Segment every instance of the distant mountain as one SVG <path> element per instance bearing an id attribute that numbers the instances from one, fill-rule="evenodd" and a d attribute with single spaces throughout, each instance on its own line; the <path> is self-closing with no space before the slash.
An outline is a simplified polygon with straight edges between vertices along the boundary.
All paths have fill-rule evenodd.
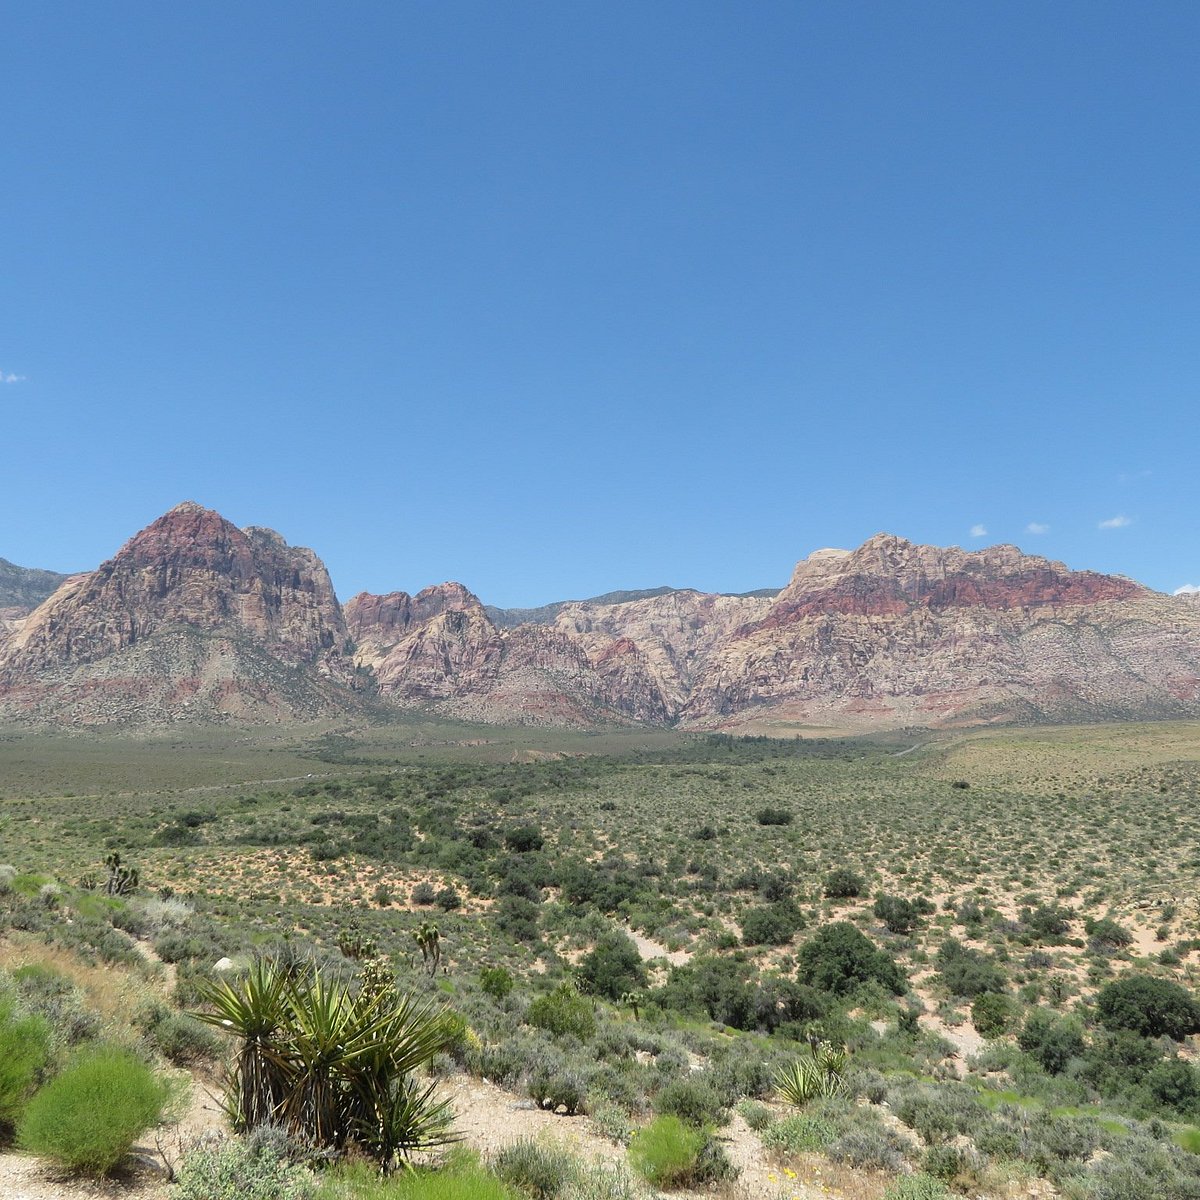
<path id="1" fill-rule="evenodd" d="M 663 586 L 649 589 L 613 591 L 581 601 L 561 601 L 534 608 L 517 608 L 507 609 L 484 605 L 484 611 L 490 621 L 499 628 L 513 628 L 525 624 L 554 625 L 561 612 L 573 606 L 608 607 L 685 592 L 695 594 L 694 589 L 680 589 Z M 780 588 L 764 588 L 748 592 L 723 594 L 741 598 L 771 598 L 779 594 Z"/>
<path id="2" fill-rule="evenodd" d="M 252 527 L 241 531 L 216 513 L 190 502 L 177 506 L 134 537 L 113 558 L 92 572 L 74 577 L 23 621 L 0 650 L 0 715 L 25 715 L 60 724 L 138 723 L 237 717 L 248 720 L 298 719 L 346 710 L 354 705 L 352 669 L 342 656 L 347 637 L 344 619 L 323 564 L 310 550 L 289 547 L 276 532 Z"/>
<path id="3" fill-rule="evenodd" d="M 1015 720 L 1078 720 L 1200 715 L 1200 602 L 1165 596 L 1124 577 L 1081 571 L 1001 545 L 976 551 L 918 545 L 881 533 L 856 550 L 816 550 L 797 565 L 787 588 L 732 596 L 660 587 L 523 610 L 489 609 L 461 583 L 442 583 L 417 593 L 361 594 L 340 607 L 321 560 L 263 528 L 238 529 L 216 513 L 191 503 L 178 506 L 137 535 L 97 571 L 69 578 L 34 610 L 0 609 L 0 716 L 59 724 L 159 724 L 184 720 L 289 721 L 391 708 L 487 722 L 593 726 L 621 723 L 731 729 L 755 719 L 865 729 Z"/>
<path id="4" fill-rule="evenodd" d="M 33 608 L 49 597 L 70 576 L 52 571 L 20 567 L 0 557 L 0 609 L 17 608 Z"/>

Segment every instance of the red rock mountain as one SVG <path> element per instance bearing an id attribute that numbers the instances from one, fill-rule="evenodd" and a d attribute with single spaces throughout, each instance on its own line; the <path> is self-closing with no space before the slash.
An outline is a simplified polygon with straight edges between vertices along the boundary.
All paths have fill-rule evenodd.
<path id="1" fill-rule="evenodd" d="M 311 550 L 290 547 L 274 532 L 253 527 L 240 530 L 215 512 L 189 502 L 179 505 L 132 538 L 115 556 L 91 573 L 73 576 L 12 631 L 0 651 L 0 714 L 18 714 L 74 724 L 234 716 L 249 719 L 300 718 L 344 710 L 352 700 L 348 687 L 353 673 L 341 656 L 348 634 L 325 567 Z"/>
<path id="2" fill-rule="evenodd" d="M 734 727 L 756 719 L 858 729 L 1002 720 L 1076 720 L 1200 714 L 1200 602 L 1164 595 L 1121 577 L 1077 571 L 1004 545 L 974 552 L 921 546 L 882 533 L 852 551 L 819 550 L 800 563 L 783 592 L 731 596 L 665 589 L 550 605 L 518 615 L 484 607 L 466 587 L 451 582 L 410 594 L 357 595 L 341 610 L 319 558 L 264 529 L 238 529 L 215 513 L 187 503 L 160 518 L 93 573 L 70 578 L 33 612 L 0 611 L 0 716 L 74 723 L 198 719 L 293 720 L 382 706 L 487 722 L 587 725 L 625 721 L 702 728 Z"/>

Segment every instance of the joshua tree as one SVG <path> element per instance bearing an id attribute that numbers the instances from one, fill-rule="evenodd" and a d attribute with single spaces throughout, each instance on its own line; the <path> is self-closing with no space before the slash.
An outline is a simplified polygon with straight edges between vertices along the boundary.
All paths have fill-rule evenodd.
<path id="1" fill-rule="evenodd" d="M 423 922 L 419 928 L 413 933 L 413 938 L 422 954 L 423 962 L 431 977 L 436 974 L 441 958 L 441 936 L 437 926 L 428 922 Z"/>
<path id="2" fill-rule="evenodd" d="M 105 858 L 105 865 L 109 871 L 105 887 L 106 894 L 116 896 L 127 895 L 136 891 L 139 885 L 139 873 L 136 868 L 122 864 L 120 853 L 115 851 Z"/>

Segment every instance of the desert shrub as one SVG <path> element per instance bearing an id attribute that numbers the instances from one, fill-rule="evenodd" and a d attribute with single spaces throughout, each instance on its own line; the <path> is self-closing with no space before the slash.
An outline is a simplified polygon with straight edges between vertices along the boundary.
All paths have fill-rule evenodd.
<path id="1" fill-rule="evenodd" d="M 1200 1006 L 1183 987 L 1168 980 L 1142 975 L 1127 975 L 1103 987 L 1097 997 L 1097 1012 L 1100 1023 L 1109 1030 L 1127 1029 L 1147 1037 L 1167 1036 L 1179 1040 L 1200 1030 Z"/>
<path id="2" fill-rule="evenodd" d="M 939 1180 L 952 1180 L 962 1172 L 966 1164 L 966 1160 L 962 1150 L 955 1146 L 940 1144 L 928 1146 L 922 1157 L 922 1165 L 925 1173 Z"/>
<path id="3" fill-rule="evenodd" d="M 653 1185 L 664 1188 L 683 1185 L 695 1180 L 699 1155 L 707 1139 L 705 1132 L 694 1128 L 675 1116 L 661 1116 L 634 1135 L 629 1148 L 629 1159 L 636 1172 Z"/>
<path id="4" fill-rule="evenodd" d="M 441 1168 L 405 1171 L 402 1175 L 381 1177 L 377 1170 L 361 1162 L 340 1165 L 328 1173 L 322 1181 L 318 1194 L 319 1200 L 522 1200 L 521 1195 L 497 1176 L 471 1161 L 455 1161 Z"/>
<path id="5" fill-rule="evenodd" d="M 1200 1107 L 1200 1075 L 1191 1064 L 1181 1058 L 1169 1058 L 1155 1065 L 1147 1074 L 1144 1081 L 1146 1089 L 1155 1103 L 1183 1114 L 1195 1114 Z"/>
<path id="6" fill-rule="evenodd" d="M 1032 1057 L 1050 1074 L 1061 1074 L 1071 1060 L 1082 1055 L 1085 1048 L 1082 1030 L 1076 1020 L 1059 1017 L 1045 1010 L 1035 1010 L 1028 1017 L 1018 1037 L 1018 1043 L 1021 1049 Z"/>
<path id="7" fill-rule="evenodd" d="M 1007 982 L 1004 972 L 994 960 L 976 950 L 964 946 L 955 939 L 949 938 L 942 944 L 936 957 L 941 982 L 953 995 L 972 998 L 986 992 L 1004 992 Z"/>
<path id="8" fill-rule="evenodd" d="M 533 1200 L 556 1200 L 564 1191 L 573 1173 L 573 1157 L 561 1148 L 527 1139 L 521 1139 L 504 1146 L 493 1159 L 493 1169 L 500 1178 Z"/>
<path id="9" fill-rule="evenodd" d="M 445 912 L 449 912 L 461 908 L 463 901 L 457 890 L 451 886 L 446 886 L 436 892 L 434 899 L 435 904 Z"/>
<path id="10" fill-rule="evenodd" d="M 954 1194 L 939 1180 L 923 1172 L 908 1176 L 903 1176 L 891 1184 L 884 1193 L 883 1200 L 953 1200 Z"/>
<path id="11" fill-rule="evenodd" d="M 810 1043 L 809 1053 L 784 1064 L 775 1074 L 774 1083 L 781 1099 L 796 1106 L 803 1106 L 815 1099 L 825 1099 L 843 1094 L 847 1086 L 844 1073 L 847 1059 L 845 1049 L 825 1042 Z"/>
<path id="12" fill-rule="evenodd" d="M 926 1143 L 937 1144 L 950 1141 L 957 1135 L 971 1135 L 986 1120 L 986 1111 L 974 1091 L 961 1085 L 931 1088 L 920 1085 L 912 1085 L 894 1091 L 890 1097 L 892 1107 L 897 1117 L 916 1132 Z"/>
<path id="13" fill-rule="evenodd" d="M 776 1119 L 774 1112 L 766 1105 L 754 1100 L 746 1099 L 741 1101 L 735 1106 L 738 1113 L 745 1120 L 748 1127 L 756 1132 L 761 1133 L 775 1123 Z"/>
<path id="14" fill-rule="evenodd" d="M 833 899 L 849 899 L 861 896 L 866 888 L 865 880 L 859 875 L 848 868 L 835 868 L 826 874 L 823 881 L 823 890 L 825 897 Z"/>
<path id="15" fill-rule="evenodd" d="M 1058 944 L 1062 942 L 1069 930 L 1069 920 L 1075 915 L 1069 910 L 1057 905 L 1042 904 L 1035 908 L 1023 910 L 1021 914 L 1021 922 L 1025 935 L 1024 941 L 1030 940 L 1050 944 Z"/>
<path id="16" fill-rule="evenodd" d="M 1125 928 L 1109 918 L 1094 920 L 1089 918 L 1084 921 L 1084 928 L 1089 940 L 1089 946 L 1094 952 L 1105 953 L 1121 949 L 1132 944 L 1133 935 Z"/>
<path id="17" fill-rule="evenodd" d="M 180 1165 L 177 1186 L 172 1193 L 174 1200 L 311 1200 L 317 1189 L 310 1173 L 292 1162 L 276 1140 L 252 1135 L 246 1138 L 207 1137 L 185 1155 Z"/>
<path id="18" fill-rule="evenodd" d="M 541 832 L 536 826 L 528 825 L 524 825 L 511 828 L 504 835 L 505 845 L 511 850 L 517 853 L 525 853 L 541 850 L 544 845 L 544 838 Z"/>
<path id="19" fill-rule="evenodd" d="M 615 931 L 604 935 L 576 967 L 576 974 L 582 988 L 589 993 L 617 1001 L 623 994 L 645 986 L 646 973 L 636 946 L 626 934 Z"/>
<path id="20" fill-rule="evenodd" d="M 434 905 L 437 895 L 437 890 L 432 883 L 425 881 L 415 884 L 410 893 L 411 902 L 414 906 L 425 907 Z"/>
<path id="21" fill-rule="evenodd" d="M 1010 1028 L 1015 1015 L 1013 1002 L 1008 996 L 998 992 L 987 991 L 979 994 L 974 998 L 971 1007 L 972 1021 L 979 1033 L 989 1040 L 1003 1036 Z"/>
<path id="22" fill-rule="evenodd" d="M 585 1110 L 587 1099 L 587 1086 L 579 1072 L 543 1064 L 533 1070 L 527 1083 L 527 1092 L 540 1108 L 553 1111 L 563 1108 L 567 1116 L 573 1116 Z"/>
<path id="23" fill-rule="evenodd" d="M 910 1143 L 891 1130 L 877 1125 L 859 1125 L 845 1132 L 826 1148 L 826 1154 L 831 1160 L 862 1169 L 882 1170 L 895 1172 L 900 1170 L 911 1147 Z"/>
<path id="24" fill-rule="evenodd" d="M 789 900 L 747 910 L 742 919 L 742 940 L 746 946 L 780 946 L 788 944 L 796 932 L 804 926 L 804 920 L 798 909 Z"/>
<path id="25" fill-rule="evenodd" d="M 907 936 L 916 928 L 920 921 L 921 915 L 916 905 L 906 899 L 882 893 L 876 897 L 873 906 L 873 914 L 882 921 L 889 932 L 902 936 Z"/>
<path id="26" fill-rule="evenodd" d="M 553 991 L 534 1000 L 527 1011 L 526 1019 L 529 1024 L 547 1031 L 556 1036 L 571 1035 L 584 1042 L 588 1041 L 595 1035 L 596 1021 L 591 1004 L 567 984 L 563 984 Z"/>
<path id="27" fill-rule="evenodd" d="M 33 1096 L 18 1127 L 18 1143 L 24 1148 L 51 1159 L 69 1169 L 99 1176 L 108 1173 L 129 1151 L 137 1137 L 160 1120 L 170 1095 L 168 1084 L 128 1051 L 104 1044 L 82 1053 L 59 1075 Z"/>
<path id="28" fill-rule="evenodd" d="M 17 1016 L 10 1001 L 0 995 L 0 1140 L 9 1133 L 21 1115 L 40 1073 L 45 1067 L 49 1056 L 50 1030 L 47 1022 L 39 1017 Z"/>
<path id="29" fill-rule="evenodd" d="M 764 1146 L 786 1155 L 797 1155 L 801 1153 L 821 1151 L 834 1142 L 838 1135 L 836 1126 L 825 1118 L 799 1113 L 774 1122 L 762 1134 L 761 1139 Z"/>
<path id="30" fill-rule="evenodd" d="M 655 1098 L 654 1107 L 659 1114 L 676 1116 L 695 1128 L 726 1124 L 729 1118 L 729 1112 L 718 1093 L 704 1079 L 693 1076 L 683 1076 L 669 1081 L 659 1092 Z"/>
<path id="31" fill-rule="evenodd" d="M 905 988 L 904 978 L 898 965 L 888 954 L 878 948 L 854 926 L 847 922 L 837 922 L 821 927 L 801 948 L 797 956 L 799 971 L 805 982 L 824 991 L 844 996 L 854 991 L 861 985 L 873 980 L 892 993 L 901 994 Z"/>
<path id="32" fill-rule="evenodd" d="M 81 992 L 71 980 L 60 972 L 42 964 L 34 963 L 19 967 L 12 975 L 22 1006 L 29 1014 L 43 1017 L 49 1026 L 52 1052 L 98 1037 L 101 1026 L 100 1016 L 86 1006 Z"/>
<path id="33" fill-rule="evenodd" d="M 150 1028 L 150 1036 L 157 1050 L 169 1061 L 178 1066 L 184 1066 L 202 1060 L 212 1060 L 219 1056 L 221 1045 L 217 1035 L 210 1029 L 189 1015 L 181 1013 L 167 1013 Z"/>
<path id="34" fill-rule="evenodd" d="M 480 986 L 483 991 L 497 1000 L 503 1000 L 511 993 L 515 985 L 511 973 L 503 967 L 484 968 L 480 975 Z"/>
<path id="35" fill-rule="evenodd" d="M 763 826 L 787 826 L 793 821 L 793 815 L 790 811 L 780 808 L 766 807 L 758 811 L 756 818 L 758 823 Z"/>

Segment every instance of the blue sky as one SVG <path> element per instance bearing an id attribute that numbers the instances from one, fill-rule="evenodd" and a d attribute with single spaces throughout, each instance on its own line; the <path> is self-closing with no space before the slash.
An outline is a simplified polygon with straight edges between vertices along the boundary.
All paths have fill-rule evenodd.
<path id="1" fill-rule="evenodd" d="M 880 529 L 939 544 L 1011 542 L 1080 567 L 1127 573 L 1165 590 L 1200 582 L 1197 470 L 1200 402 L 1200 6 L 1191 3 L 610 3 L 88 3 L 8 6 L 0 97 L 5 186 L 0 190 L 0 557 L 61 570 L 94 566 L 161 511 L 188 497 L 319 550 L 342 596 L 460 579 L 490 602 L 513 605 L 663 583 L 731 591 L 785 582 L 795 560 L 821 545 L 853 546 Z"/>

